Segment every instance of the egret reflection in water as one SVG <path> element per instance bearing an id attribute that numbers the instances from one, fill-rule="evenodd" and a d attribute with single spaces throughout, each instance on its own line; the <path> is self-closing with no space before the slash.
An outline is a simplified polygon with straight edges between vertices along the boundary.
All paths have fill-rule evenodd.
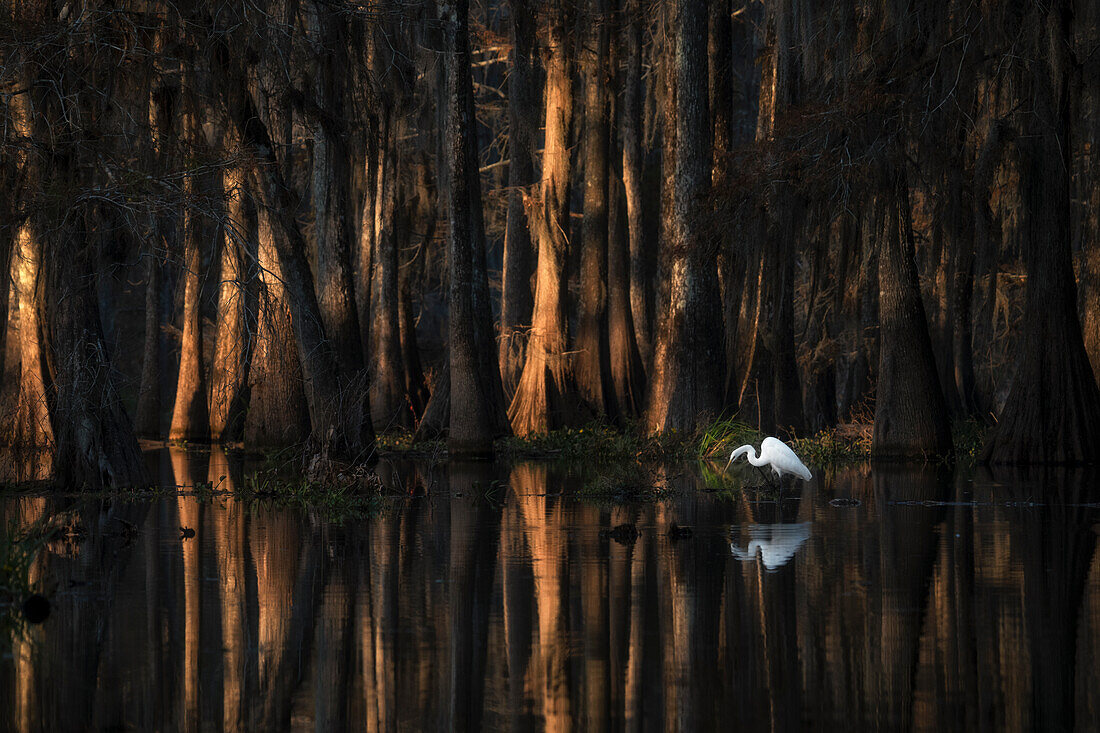
<path id="1" fill-rule="evenodd" d="M 797 552 L 811 536 L 811 521 L 788 524 L 750 524 L 732 528 L 730 550 L 733 556 L 741 562 L 753 562 L 759 557 L 768 572 L 774 572 L 791 561 Z M 739 540 L 748 539 L 746 547 L 741 548 Z"/>

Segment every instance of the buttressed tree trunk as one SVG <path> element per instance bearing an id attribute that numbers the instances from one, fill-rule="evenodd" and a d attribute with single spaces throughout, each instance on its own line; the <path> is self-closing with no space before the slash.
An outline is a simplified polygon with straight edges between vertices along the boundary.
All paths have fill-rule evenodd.
<path id="1" fill-rule="evenodd" d="M 888 210 L 884 211 L 879 261 L 880 316 L 880 353 L 872 450 L 875 458 L 904 459 L 946 454 L 951 448 L 951 436 L 946 404 L 936 368 L 916 267 L 911 225 L 908 188 L 903 170 L 892 170 L 887 173 L 882 185 L 889 188 L 891 195 L 883 197 Z"/>
<path id="2" fill-rule="evenodd" d="M 260 275 L 260 288 L 257 311 L 257 334 L 249 371 L 250 400 L 244 426 L 244 442 L 250 448 L 281 447 L 304 442 L 310 433 L 309 413 L 305 398 L 301 368 L 294 342 L 294 332 L 272 231 L 275 225 L 267 211 L 257 210 L 258 227 L 258 247 L 257 262 Z"/>
<path id="3" fill-rule="evenodd" d="M 704 215 L 711 174 L 711 135 L 708 99 L 707 40 L 707 10 L 704 3 L 677 0 L 675 24 L 676 118 L 676 182 L 669 271 L 669 295 L 656 340 L 652 386 L 646 421 L 649 431 L 692 431 L 719 412 L 724 358 L 715 250 L 705 233 Z"/>
<path id="4" fill-rule="evenodd" d="M 504 245 L 499 358 L 503 387 L 507 395 L 513 395 L 523 366 L 527 334 L 531 321 L 533 302 L 531 282 L 533 253 L 531 235 L 523 204 L 524 190 L 536 182 L 533 159 L 537 133 L 538 89 L 536 47 L 536 14 L 529 0 L 511 0 L 510 5 L 512 40 L 511 65 L 508 86 L 509 122 L 508 152 L 509 156 L 508 205 Z"/>
<path id="5" fill-rule="evenodd" d="M 303 236 L 293 215 L 294 207 L 267 128 L 259 116 L 255 105 L 247 91 L 236 102 L 234 121 L 244 146 L 254 157 L 252 174 L 258 207 L 272 219 L 271 232 L 283 277 L 303 376 L 311 424 L 311 440 L 319 454 L 338 459 L 355 459 L 369 455 L 373 449 L 373 432 L 364 416 L 365 386 L 363 373 L 342 373 L 336 350 L 326 334 Z"/>
<path id="6" fill-rule="evenodd" d="M 210 428 L 212 441 L 231 441 L 240 439 L 248 403 L 247 381 L 252 345 L 248 320 L 249 306 L 245 261 L 256 258 L 255 221 L 246 213 L 244 184 L 245 172 L 241 166 L 223 170 L 223 186 L 227 207 L 227 220 L 223 232 L 217 314 L 217 329 L 213 359 L 211 363 Z"/>
<path id="7" fill-rule="evenodd" d="M 53 414 L 53 427 L 56 443 L 53 476 L 62 486 L 95 489 L 144 486 L 148 479 L 130 419 L 124 410 L 113 379 L 96 304 L 93 256 L 86 244 L 84 232 L 78 228 L 67 240 L 70 246 L 51 246 L 48 309 L 55 374 L 56 408 Z"/>
<path id="8" fill-rule="evenodd" d="M 1100 460 L 1100 395 L 1084 345 L 1076 304 L 1076 291 L 1071 255 L 1071 99 L 1070 82 L 1074 62 L 1069 56 L 1072 34 L 1072 3 L 1068 0 L 1054 0 L 1045 6 L 1035 6 L 1022 18 L 1023 30 L 1030 35 L 1032 57 L 1021 74 L 1028 113 L 1021 113 L 1023 128 L 1017 142 L 1020 159 L 1020 181 L 1025 235 L 1024 252 L 1028 277 L 1017 371 L 1002 414 L 987 443 L 983 458 L 991 463 L 1091 463 Z"/>
<path id="9" fill-rule="evenodd" d="M 584 161 L 583 210 L 580 275 L 581 288 L 576 341 L 576 384 L 581 395 L 593 413 L 612 415 L 614 406 L 611 401 L 610 368 L 607 325 L 608 170 L 609 106 L 606 77 L 608 64 L 609 36 L 606 0 L 588 0 L 586 21 L 589 31 L 584 45 L 583 62 L 585 118 L 582 147 Z"/>
<path id="10" fill-rule="evenodd" d="M 492 456 L 495 431 L 488 375 L 480 373 L 475 319 L 477 315 L 474 299 L 475 257 L 474 248 L 481 246 L 480 232 L 474 231 L 471 207 L 480 204 L 480 188 L 476 160 L 472 154 L 471 81 L 468 20 L 469 0 L 453 0 L 440 3 L 440 17 L 444 25 L 445 47 L 446 104 L 445 155 L 450 177 L 448 189 L 449 320 L 450 374 L 450 426 L 448 434 L 448 448 L 452 454 Z"/>
<path id="11" fill-rule="evenodd" d="M 18 400 L 16 411 L 14 443 L 30 447 L 45 447 L 53 444 L 53 435 L 47 402 L 47 390 L 48 382 L 42 330 L 40 302 L 43 296 L 40 278 L 42 247 L 36 226 L 31 222 L 26 222 L 17 230 L 14 269 L 18 307 L 18 334 L 21 365 Z"/>
<path id="12" fill-rule="evenodd" d="M 545 137 L 540 192 L 524 201 L 533 234 L 538 243 L 537 278 L 532 327 L 529 337 L 524 368 L 508 413 L 516 435 L 547 432 L 564 424 L 571 416 L 574 409 L 566 362 L 565 263 L 567 244 L 569 179 L 570 175 L 569 131 L 572 120 L 572 65 L 569 49 L 567 1 L 560 0 L 549 7 L 549 36 L 545 54 L 546 83 L 545 94 Z"/>
<path id="13" fill-rule="evenodd" d="M 429 179 L 429 165 L 427 159 L 421 158 L 416 165 L 415 189 L 408 204 L 403 207 L 398 229 L 407 261 L 400 265 L 399 278 L 399 305 L 400 339 L 406 393 L 415 419 L 420 420 L 427 406 L 430 397 L 422 368 L 416 330 L 416 318 L 414 312 L 414 287 L 421 282 L 428 249 L 435 236 L 437 220 L 437 198 L 434 188 Z"/>
<path id="14" fill-rule="evenodd" d="M 348 62 L 348 44 L 344 31 L 347 21 L 325 3 L 311 2 L 308 16 L 311 32 L 322 48 L 314 81 L 313 97 L 320 112 L 313 140 L 312 201 L 314 208 L 317 251 L 316 294 L 324 331 L 336 355 L 338 363 L 337 377 L 340 382 L 337 410 L 349 421 L 361 420 L 367 443 L 373 442 L 366 385 L 367 376 L 364 344 L 361 340 L 352 270 L 353 211 L 350 160 L 345 126 L 344 75 Z M 358 445 L 358 439 L 347 445 Z"/>

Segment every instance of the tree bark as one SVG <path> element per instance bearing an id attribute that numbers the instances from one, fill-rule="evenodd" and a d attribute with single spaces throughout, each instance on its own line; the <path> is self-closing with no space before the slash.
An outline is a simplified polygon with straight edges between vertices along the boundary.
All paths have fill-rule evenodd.
<path id="1" fill-rule="evenodd" d="M 693 431 L 720 412 L 724 345 L 714 335 L 722 333 L 715 250 L 705 231 L 704 215 L 711 175 L 711 125 L 708 100 L 707 39 L 707 11 L 704 3 L 678 0 L 675 19 L 676 141 L 675 199 L 673 208 L 668 300 L 656 341 L 652 390 L 646 420 L 649 431 Z"/>
<path id="2" fill-rule="evenodd" d="M 374 271 L 377 299 L 373 304 L 373 362 L 371 390 L 372 421 L 377 431 L 382 432 L 396 428 L 405 429 L 413 427 L 407 402 L 400 339 L 398 236 L 397 230 L 398 204 L 397 155 L 392 144 L 384 153 L 383 180 L 379 204 L 383 213 L 382 222 L 375 243 Z M 401 139 L 403 126 L 395 120 L 393 139 Z"/>
<path id="3" fill-rule="evenodd" d="M 227 203 L 227 221 L 223 229 L 220 278 L 217 311 L 217 329 L 213 359 L 211 363 L 210 426 L 211 441 L 228 442 L 240 439 L 248 406 L 248 373 L 252 348 L 252 325 L 248 315 L 256 313 L 247 288 L 246 260 L 255 260 L 257 253 L 255 220 L 245 210 L 244 168 L 234 167 L 223 170 L 223 187 Z"/>
<path id="4" fill-rule="evenodd" d="M 468 18 L 469 8 L 468 0 L 452 0 L 440 3 L 440 17 L 444 24 L 446 92 L 446 161 L 450 176 L 448 191 L 449 234 L 448 238 L 449 280 L 450 413 L 448 447 L 452 455 L 491 456 L 493 452 L 494 422 L 488 375 L 479 373 L 478 345 L 475 320 L 478 316 L 475 300 L 475 249 L 481 246 L 480 231 L 475 230 L 473 206 L 480 207 L 480 185 L 476 160 L 472 155 L 473 120 L 471 116 L 472 82 L 470 76 L 470 60 Z"/>
<path id="5" fill-rule="evenodd" d="M 991 463 L 1092 463 L 1100 459 L 1100 395 L 1084 345 L 1076 304 L 1076 289 L 1071 257 L 1071 79 L 1072 2 L 1056 0 L 1021 17 L 1022 28 L 1031 34 L 1032 58 L 1023 72 L 1023 95 L 1030 103 L 1017 144 L 1020 158 L 1020 183 L 1025 236 L 1024 255 L 1028 275 L 1017 371 L 1004 408 L 987 444 L 982 458 Z"/>
<path id="6" fill-rule="evenodd" d="M 46 395 L 51 386 L 48 373 L 42 321 L 43 287 L 41 280 L 41 263 L 43 248 L 37 226 L 28 220 L 16 233 L 17 253 L 15 260 L 16 288 L 18 299 L 18 335 L 21 368 L 13 440 L 13 444 L 34 448 L 45 448 L 53 445 L 54 437 Z"/>
<path id="7" fill-rule="evenodd" d="M 292 445 L 304 442 L 310 434 L 310 418 L 303 388 L 302 371 L 294 343 L 294 331 L 274 241 L 272 217 L 262 208 L 257 211 L 258 228 L 257 263 L 260 275 L 260 289 L 257 311 L 257 333 L 249 371 L 249 406 L 244 425 L 244 443 L 251 450 Z"/>
<path id="8" fill-rule="evenodd" d="M 533 252 L 531 234 L 523 203 L 525 190 L 537 183 L 533 158 L 538 132 L 538 81 L 536 47 L 536 16 L 529 0 L 511 0 L 509 7 L 511 21 L 512 49 L 508 90 L 509 134 L 508 205 L 504 243 L 499 348 L 499 362 L 503 387 L 507 396 L 514 394 L 523 366 L 528 330 L 531 324 L 533 298 L 531 285 Z"/>
<path id="9" fill-rule="evenodd" d="M 51 413 L 55 447 L 52 475 L 57 484 L 71 488 L 96 490 L 147 485 L 148 477 L 130 419 L 124 410 L 116 387 L 96 304 L 94 259 L 96 254 L 88 244 L 84 223 L 79 223 L 50 249 L 44 264 L 46 291 L 43 298 L 54 374 L 55 406 Z"/>
<path id="10" fill-rule="evenodd" d="M 582 59 L 585 117 L 581 154 L 584 158 L 583 217 L 581 236 L 580 289 L 576 343 L 576 384 L 581 396 L 596 415 L 614 416 L 614 405 L 611 400 L 610 367 L 607 315 L 608 223 L 608 156 L 609 120 L 606 69 L 608 65 L 609 37 L 606 0 L 588 0 L 586 21 L 588 28 Z"/>
<path id="11" fill-rule="evenodd" d="M 886 173 L 881 185 L 891 191 L 885 202 L 879 261 L 880 350 L 872 452 L 877 459 L 906 459 L 944 455 L 951 450 L 951 437 L 947 409 L 937 371 L 914 258 L 908 188 L 903 171 L 893 170 Z"/>
<path id="12" fill-rule="evenodd" d="M 366 378 L 362 370 L 342 374 L 336 349 L 327 337 L 307 256 L 306 243 L 293 216 L 294 207 L 289 190 L 284 180 L 267 127 L 259 117 L 253 102 L 247 93 L 238 100 L 234 113 L 234 122 L 245 146 L 254 156 L 252 175 L 261 213 L 271 216 L 272 237 L 284 280 L 304 380 L 306 397 L 310 415 L 312 448 L 324 456 L 337 459 L 354 459 L 369 456 L 373 449 L 374 435 L 365 413 Z"/>
<path id="13" fill-rule="evenodd" d="M 568 380 L 568 365 L 566 361 L 565 264 L 567 248 L 568 202 L 570 172 L 569 131 L 572 120 L 572 63 L 570 55 L 566 3 L 558 1 L 549 10 L 549 36 L 545 54 L 546 82 L 545 105 L 545 136 L 542 173 L 538 195 L 524 201 L 533 234 L 538 243 L 537 278 L 532 328 L 529 338 L 524 368 L 508 414 L 516 435 L 543 433 L 562 426 L 574 416 L 573 389 Z"/>
<path id="14" fill-rule="evenodd" d="M 643 87 L 641 75 L 642 61 L 642 36 L 643 18 L 639 0 L 625 0 L 623 30 L 623 79 L 622 110 L 620 115 L 622 142 L 622 175 L 625 192 L 629 239 L 629 293 L 631 312 L 638 348 L 644 364 L 648 361 L 651 348 L 651 335 L 649 327 L 650 303 L 647 262 L 651 259 L 646 250 L 647 239 L 643 223 L 643 178 L 642 111 Z"/>
<path id="15" fill-rule="evenodd" d="M 180 361 L 169 437 L 170 441 L 204 442 L 210 439 L 210 424 L 204 363 L 201 308 L 202 290 L 205 274 L 203 265 L 202 238 L 203 227 L 198 213 L 192 209 L 192 198 L 203 193 L 199 190 L 206 181 L 206 177 L 188 173 L 184 181 L 184 208 L 181 215 L 184 294 Z M 193 112 L 188 112 L 184 120 L 184 135 L 189 142 L 196 143 L 199 133 Z"/>
<path id="16" fill-rule="evenodd" d="M 419 422 L 424 413 L 430 397 L 422 368 L 418 344 L 413 289 L 422 282 L 427 251 L 434 239 L 437 220 L 437 198 L 434 188 L 430 182 L 428 162 L 421 158 L 416 167 L 415 191 L 410 203 L 404 206 L 399 230 L 406 245 L 404 249 L 413 253 L 400 267 L 399 278 L 399 306 L 400 338 L 406 391 L 414 419 Z"/>

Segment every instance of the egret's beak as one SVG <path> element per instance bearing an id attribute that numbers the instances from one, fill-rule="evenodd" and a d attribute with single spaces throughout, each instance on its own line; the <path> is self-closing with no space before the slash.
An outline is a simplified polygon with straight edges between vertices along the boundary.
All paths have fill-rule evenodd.
<path id="1" fill-rule="evenodd" d="M 723 472 L 724 473 L 732 463 L 733 458 L 732 455 L 730 459 L 728 462 L 726 467 L 724 467 Z"/>

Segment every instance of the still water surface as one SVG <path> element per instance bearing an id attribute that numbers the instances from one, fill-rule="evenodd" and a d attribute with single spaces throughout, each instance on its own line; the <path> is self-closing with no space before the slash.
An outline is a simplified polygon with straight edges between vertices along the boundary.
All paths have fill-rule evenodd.
<path id="1" fill-rule="evenodd" d="M 57 511 L 74 530 L 39 552 L 30 579 L 54 601 L 49 619 L 0 644 L 0 730 L 778 730 L 1097 730 L 1100 726 L 1100 572 L 1094 556 L 1100 487 L 1095 475 L 1067 473 L 1004 477 L 956 475 L 944 468 L 858 467 L 820 476 L 779 500 L 761 491 L 708 491 L 694 464 L 663 472 L 657 479 L 672 495 L 658 503 L 608 506 L 577 497 L 585 478 L 544 464 L 430 466 L 387 462 L 379 468 L 395 497 L 381 515 L 351 523 L 224 494 L 241 476 L 223 455 L 155 455 L 164 484 L 215 483 L 213 497 L 171 493 L 154 501 L 0 496 L 0 518 L 25 524 Z"/>

